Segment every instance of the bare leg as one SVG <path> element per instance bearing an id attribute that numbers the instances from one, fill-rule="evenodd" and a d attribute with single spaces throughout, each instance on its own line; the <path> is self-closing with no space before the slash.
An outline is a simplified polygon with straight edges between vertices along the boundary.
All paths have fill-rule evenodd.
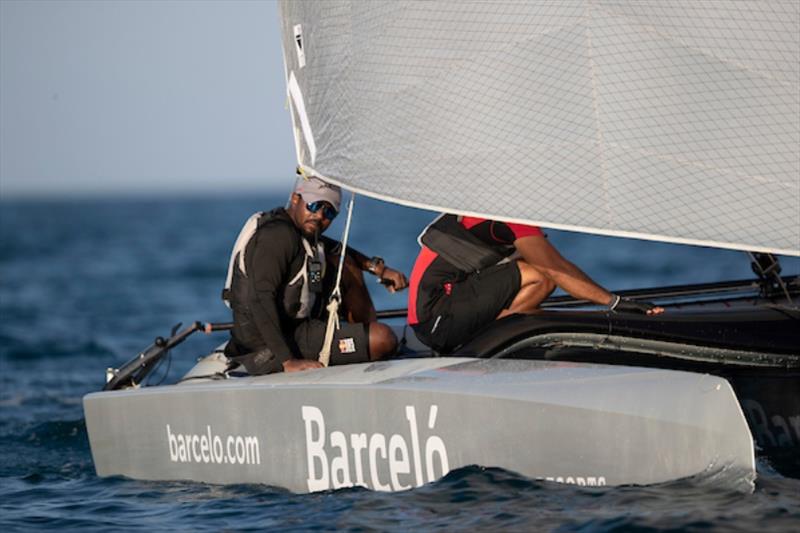
<path id="1" fill-rule="evenodd" d="M 517 265 L 520 271 L 521 279 L 519 291 L 508 308 L 501 311 L 497 318 L 499 319 L 512 314 L 527 314 L 535 312 L 538 308 L 539 304 L 547 298 L 555 289 L 556 285 L 548 277 L 525 261 L 518 260 Z"/>
<path id="2" fill-rule="evenodd" d="M 394 354 L 397 348 L 398 341 L 392 329 L 387 325 L 377 322 L 372 322 L 368 324 L 370 360 L 374 361 L 382 359 Z"/>
<path id="3" fill-rule="evenodd" d="M 346 257 L 342 275 L 342 281 L 341 285 L 342 295 L 341 309 L 351 323 L 366 323 L 368 328 L 370 360 L 374 361 L 386 358 L 396 352 L 398 343 L 397 338 L 392 329 L 387 325 L 377 322 L 377 315 L 366 285 L 363 273 L 351 258 Z M 335 260 L 338 267 L 338 256 Z"/>

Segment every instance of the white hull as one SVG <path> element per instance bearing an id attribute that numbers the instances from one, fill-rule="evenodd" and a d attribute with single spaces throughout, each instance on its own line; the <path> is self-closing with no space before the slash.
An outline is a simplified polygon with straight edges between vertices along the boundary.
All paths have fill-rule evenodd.
<path id="1" fill-rule="evenodd" d="M 146 480 L 191 480 L 213 483 L 261 483 L 303 492 L 361 485 L 377 490 L 404 490 L 438 479 L 451 470 L 468 465 L 500 467 L 531 477 L 582 485 L 650 484 L 724 470 L 726 481 L 748 487 L 754 477 L 754 453 L 751 435 L 736 397 L 725 380 L 713 376 L 675 371 L 569 363 L 458 358 L 425 358 L 336 367 L 298 373 L 216 380 L 196 379 L 176 385 L 92 393 L 83 400 L 94 463 L 99 476 L 121 475 Z"/>

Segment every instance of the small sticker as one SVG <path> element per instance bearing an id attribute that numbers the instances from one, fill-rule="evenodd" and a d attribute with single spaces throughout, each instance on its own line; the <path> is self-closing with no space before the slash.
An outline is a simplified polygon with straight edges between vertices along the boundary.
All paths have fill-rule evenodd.
<path id="1" fill-rule="evenodd" d="M 339 353 L 344 354 L 355 353 L 356 349 L 355 343 L 353 338 L 345 338 L 339 340 Z"/>
<path id="2" fill-rule="evenodd" d="M 302 33 L 302 28 L 301 24 L 294 25 L 294 40 L 299 64 L 299 68 L 303 68 L 306 64 L 305 57 L 303 40 Z"/>

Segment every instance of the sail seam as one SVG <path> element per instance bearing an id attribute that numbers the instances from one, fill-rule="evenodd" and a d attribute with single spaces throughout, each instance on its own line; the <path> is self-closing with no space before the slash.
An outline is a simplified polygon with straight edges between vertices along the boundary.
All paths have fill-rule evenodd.
<path id="1" fill-rule="evenodd" d="M 595 8 L 613 17 L 619 18 L 638 28 L 647 33 L 659 36 L 679 46 L 688 51 L 695 52 L 707 57 L 712 58 L 724 64 L 732 66 L 739 70 L 745 71 L 763 79 L 773 81 L 782 85 L 788 88 L 794 89 L 798 86 L 790 81 L 772 76 L 762 70 L 758 70 L 749 64 L 718 56 L 708 49 L 700 48 L 691 45 L 679 37 L 658 30 L 654 27 L 643 23 L 626 15 L 608 8 L 595 6 Z"/>
<path id="2" fill-rule="evenodd" d="M 796 189 L 798 184 L 790 182 L 785 182 L 779 179 L 775 179 L 764 176 L 741 173 L 729 168 L 705 164 L 697 161 L 690 160 L 630 146 L 622 143 L 608 142 L 607 145 L 616 148 L 621 148 L 628 151 L 635 152 L 647 157 L 654 157 L 662 161 L 672 162 L 681 165 L 690 166 L 698 169 L 715 171 L 719 173 L 752 180 L 762 183 L 772 184 L 792 190 Z"/>
<path id="3" fill-rule="evenodd" d="M 621 149 L 629 153 L 635 153 L 648 158 L 655 158 L 662 161 L 703 170 L 713 171 L 723 174 L 754 181 L 765 184 L 771 184 L 794 191 L 798 189 L 798 183 L 765 176 L 739 172 L 731 168 L 705 164 L 699 161 L 677 157 L 673 155 L 634 146 L 623 143 L 604 140 L 603 143 L 605 147 Z M 459 150 L 454 148 L 449 154 L 450 157 L 489 154 L 500 152 L 512 152 L 519 148 L 515 144 L 488 150 Z M 582 147 L 587 148 L 596 146 L 597 142 L 590 139 L 583 143 L 574 143 L 566 142 L 554 143 L 528 144 L 524 145 L 529 148 L 538 147 L 545 147 L 553 149 Z"/>
<path id="4" fill-rule="evenodd" d="M 580 24 L 564 25 L 552 28 L 546 31 L 531 34 L 523 38 L 511 40 L 507 41 L 504 45 L 487 51 L 487 52 L 463 58 L 450 62 L 446 68 L 441 69 L 437 69 L 435 78 L 440 79 L 445 79 L 447 74 L 461 68 L 465 65 L 476 64 L 480 59 L 490 57 L 513 49 L 521 44 L 532 42 L 537 39 L 546 36 L 556 34 L 562 31 L 577 28 Z M 430 76 L 426 76 L 423 80 L 414 83 L 410 83 L 395 91 L 391 92 L 386 92 L 378 101 L 390 99 L 391 103 L 395 103 L 398 96 L 409 93 L 429 83 Z M 390 53 L 382 53 L 386 57 L 406 57 L 403 53 L 392 54 Z"/>
<path id="5" fill-rule="evenodd" d="M 591 11 L 593 4 L 592 0 L 587 0 L 586 8 L 584 13 L 586 37 L 587 55 L 589 63 L 591 84 L 592 84 L 592 106 L 595 125 L 597 149 L 602 173 L 603 191 L 603 203 L 606 213 L 608 226 L 615 226 L 613 219 L 610 203 L 609 190 L 609 174 L 608 167 L 604 153 L 604 138 L 601 125 L 599 108 L 598 103 L 598 93 L 596 75 L 596 66 L 593 55 L 590 20 L 591 20 Z"/>

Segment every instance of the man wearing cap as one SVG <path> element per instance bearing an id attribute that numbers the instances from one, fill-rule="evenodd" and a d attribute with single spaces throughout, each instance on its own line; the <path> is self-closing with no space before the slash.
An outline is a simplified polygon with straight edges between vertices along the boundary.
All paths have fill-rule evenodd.
<path id="1" fill-rule="evenodd" d="M 340 188 L 313 177 L 301 180 L 291 197 L 288 207 L 253 215 L 242 230 L 232 253 L 224 297 L 233 312 L 234 326 L 225 353 L 231 359 L 242 364 L 252 374 L 305 370 L 323 366 L 318 360 L 326 332 L 326 304 L 333 288 L 341 247 L 337 241 L 321 236 L 339 212 L 341 197 Z M 380 278 L 390 291 L 402 290 L 409 284 L 403 274 L 384 265 L 383 260 L 377 257 L 370 258 L 348 247 L 342 275 L 340 312 L 346 318 L 335 333 L 331 348 L 330 365 L 336 365 L 382 359 L 396 351 L 397 339 L 389 327 L 376 321 L 376 313 L 364 282 L 363 271 L 367 271 Z"/>

